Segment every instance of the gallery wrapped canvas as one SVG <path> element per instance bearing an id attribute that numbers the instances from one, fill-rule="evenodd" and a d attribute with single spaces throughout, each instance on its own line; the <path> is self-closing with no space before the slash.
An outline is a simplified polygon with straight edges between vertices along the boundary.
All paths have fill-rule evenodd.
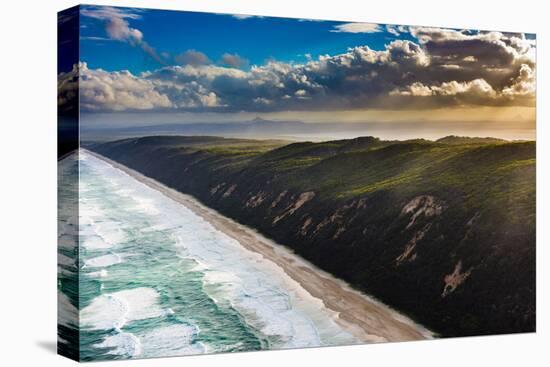
<path id="1" fill-rule="evenodd" d="M 58 13 L 58 352 L 78 361 L 93 361 L 392 342 L 535 331 L 535 167 L 535 135 L 536 51 L 535 34 L 460 29 L 81 5 Z"/>

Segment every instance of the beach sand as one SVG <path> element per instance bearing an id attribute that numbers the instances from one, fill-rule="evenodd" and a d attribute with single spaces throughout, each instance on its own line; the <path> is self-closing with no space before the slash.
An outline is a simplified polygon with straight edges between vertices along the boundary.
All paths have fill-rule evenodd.
<path id="1" fill-rule="evenodd" d="M 192 196 L 181 193 L 114 161 L 93 152 L 85 151 L 108 163 L 131 176 L 142 183 L 162 193 L 173 200 L 180 203 L 211 224 L 218 230 L 235 239 L 246 249 L 258 253 L 278 266 L 313 296 L 321 300 L 327 308 L 335 312 L 338 316 L 336 320 L 340 325 L 356 337 L 366 343 L 379 342 L 410 341 L 415 340 L 430 339 L 434 337 L 433 333 L 410 319 L 371 297 L 356 291 L 343 281 L 320 269 L 295 254 L 291 250 L 268 239 L 252 229 L 236 222 L 205 206 Z"/>

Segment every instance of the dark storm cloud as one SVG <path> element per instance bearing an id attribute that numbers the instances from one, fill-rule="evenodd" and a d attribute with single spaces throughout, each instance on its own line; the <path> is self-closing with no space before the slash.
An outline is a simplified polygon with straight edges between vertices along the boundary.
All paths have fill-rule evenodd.
<path id="1" fill-rule="evenodd" d="M 302 110 L 336 110 L 362 108 L 428 108 L 461 105 L 534 105 L 535 79 L 534 42 L 519 34 L 504 34 L 497 32 L 467 32 L 432 28 L 411 27 L 401 28 L 397 32 L 409 32 L 417 41 L 395 40 L 385 46 L 385 50 L 373 50 L 367 46 L 355 47 L 340 55 L 326 55 L 302 64 L 271 61 L 261 66 L 253 66 L 247 71 L 236 68 L 242 63 L 233 54 L 221 60 L 226 66 L 212 65 L 204 54 L 190 49 L 182 56 L 183 66 L 169 66 L 136 76 L 128 72 L 110 72 L 88 69 L 85 64 L 81 64 L 81 102 L 84 109 L 96 111 L 150 109 L 171 109 L 191 111 L 275 111 Z"/>
<path id="2" fill-rule="evenodd" d="M 534 54 L 534 41 L 525 39 L 524 35 L 505 35 L 499 32 L 486 32 L 471 34 L 450 30 L 417 27 L 411 29 L 411 34 L 416 37 L 430 55 L 433 67 L 445 73 L 444 76 L 434 75 L 440 78 L 446 78 L 459 81 L 466 81 L 478 78 L 483 78 L 494 87 L 498 89 L 504 88 L 509 83 L 511 79 L 517 76 L 522 65 L 526 65 L 533 69 L 535 65 Z"/>

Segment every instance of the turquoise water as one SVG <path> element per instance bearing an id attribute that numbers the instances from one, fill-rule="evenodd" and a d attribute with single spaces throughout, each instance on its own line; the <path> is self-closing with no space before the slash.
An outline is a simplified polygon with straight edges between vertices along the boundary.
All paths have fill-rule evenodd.
<path id="1" fill-rule="evenodd" d="M 211 225 L 185 207 L 143 184 L 101 160 L 83 152 L 80 156 L 79 215 L 79 296 L 76 305 L 80 318 L 80 347 L 82 360 L 119 359 L 182 355 L 350 344 L 357 341 L 334 321 L 335 315 L 310 295 L 273 263 L 243 248 L 237 241 L 218 231 Z"/>
<path id="2" fill-rule="evenodd" d="M 78 350 L 78 305 L 79 301 L 78 282 L 79 267 L 78 260 L 78 163 L 75 155 L 71 155 L 58 162 L 58 344 L 58 352 L 74 359 L 79 359 Z"/>

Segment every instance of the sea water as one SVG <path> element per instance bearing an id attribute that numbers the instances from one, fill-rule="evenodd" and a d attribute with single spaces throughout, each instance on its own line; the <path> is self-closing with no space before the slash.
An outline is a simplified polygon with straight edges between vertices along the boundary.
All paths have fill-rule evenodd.
<path id="1" fill-rule="evenodd" d="M 321 301 L 313 297 L 274 263 L 242 247 L 238 241 L 221 232 L 183 205 L 169 198 L 102 160 L 82 151 L 78 158 L 79 187 L 78 240 L 79 293 L 77 302 L 62 290 L 68 288 L 60 283 L 62 303 L 70 314 L 78 311 L 80 327 L 80 351 L 82 360 L 122 359 L 305 347 L 352 344 L 358 341 L 335 322 L 336 314 L 325 308 Z M 71 259 L 60 252 L 60 260 L 71 264 Z"/>

